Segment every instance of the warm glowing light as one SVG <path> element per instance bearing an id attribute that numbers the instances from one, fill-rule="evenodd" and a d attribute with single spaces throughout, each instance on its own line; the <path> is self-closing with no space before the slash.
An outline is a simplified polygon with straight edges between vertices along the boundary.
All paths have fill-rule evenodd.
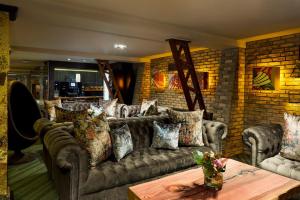
<path id="1" fill-rule="evenodd" d="M 123 44 L 114 44 L 114 48 L 123 50 L 127 48 L 127 45 Z"/>

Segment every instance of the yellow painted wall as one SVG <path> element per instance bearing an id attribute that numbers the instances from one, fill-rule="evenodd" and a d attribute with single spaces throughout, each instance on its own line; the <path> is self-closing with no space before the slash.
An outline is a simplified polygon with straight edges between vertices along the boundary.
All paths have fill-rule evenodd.
<path id="1" fill-rule="evenodd" d="M 7 196 L 8 191 L 7 190 L 7 74 L 9 66 L 9 18 L 7 12 L 0 12 L 0 198 Z"/>

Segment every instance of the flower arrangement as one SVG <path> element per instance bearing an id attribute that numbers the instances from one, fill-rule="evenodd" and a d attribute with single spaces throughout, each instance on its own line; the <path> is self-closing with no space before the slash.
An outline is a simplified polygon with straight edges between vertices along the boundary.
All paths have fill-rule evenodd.
<path id="1" fill-rule="evenodd" d="M 222 188 L 223 181 L 223 177 L 222 172 L 225 172 L 227 159 L 222 158 L 218 155 L 217 155 L 213 152 L 207 152 L 203 153 L 199 151 L 196 151 L 192 153 L 196 164 L 202 166 L 205 179 L 204 184 L 209 187 L 218 190 Z"/>

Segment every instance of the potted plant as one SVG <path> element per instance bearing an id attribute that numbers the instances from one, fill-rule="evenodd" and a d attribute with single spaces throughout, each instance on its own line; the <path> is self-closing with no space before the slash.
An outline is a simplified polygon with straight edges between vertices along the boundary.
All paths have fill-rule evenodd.
<path id="1" fill-rule="evenodd" d="M 194 151 L 193 154 L 194 159 L 197 165 L 199 165 L 202 167 L 204 175 L 204 185 L 209 188 L 211 188 L 215 190 L 221 190 L 223 185 L 223 172 L 225 172 L 227 159 L 222 158 L 218 155 L 217 155 L 213 152 L 207 152 L 203 153 L 200 151 Z"/>

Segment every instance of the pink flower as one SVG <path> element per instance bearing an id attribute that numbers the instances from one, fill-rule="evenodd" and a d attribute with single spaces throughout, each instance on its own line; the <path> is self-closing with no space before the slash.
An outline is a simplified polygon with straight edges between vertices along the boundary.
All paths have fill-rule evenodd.
<path id="1" fill-rule="evenodd" d="M 221 160 L 217 159 L 212 161 L 214 162 L 213 163 L 214 167 L 218 169 L 223 168 L 223 162 L 222 164 Z"/>

